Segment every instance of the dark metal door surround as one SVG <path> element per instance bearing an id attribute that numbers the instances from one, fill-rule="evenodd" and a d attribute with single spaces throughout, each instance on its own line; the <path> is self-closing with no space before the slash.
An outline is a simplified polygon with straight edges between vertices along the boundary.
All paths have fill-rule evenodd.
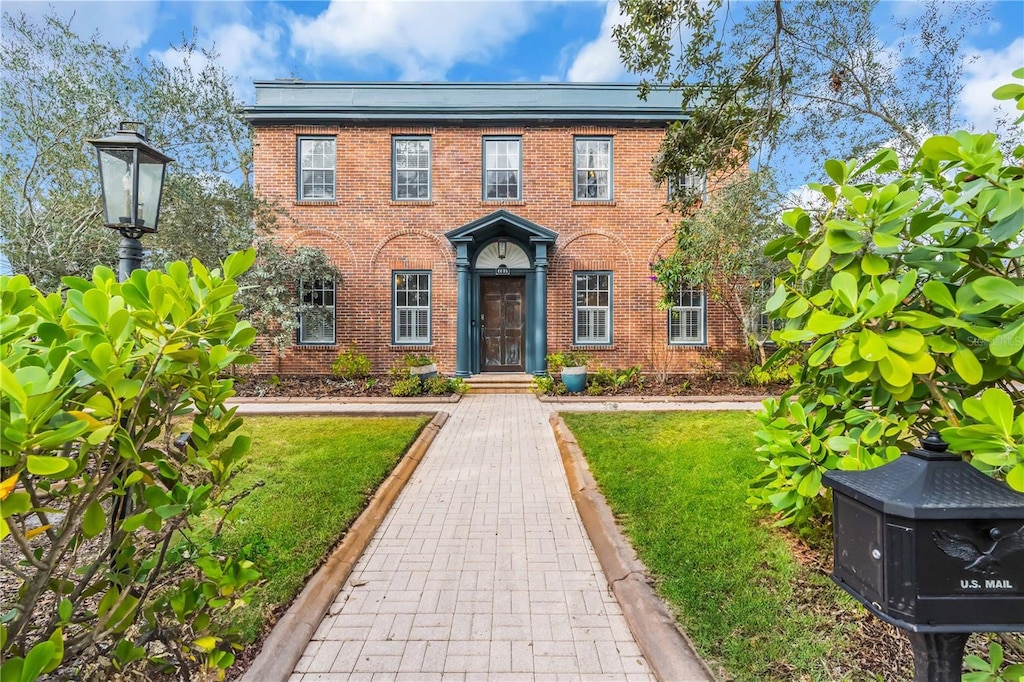
<path id="1" fill-rule="evenodd" d="M 524 358 L 524 321 L 525 277 L 494 277 L 480 279 L 481 293 L 481 371 L 500 372 L 525 371 Z"/>

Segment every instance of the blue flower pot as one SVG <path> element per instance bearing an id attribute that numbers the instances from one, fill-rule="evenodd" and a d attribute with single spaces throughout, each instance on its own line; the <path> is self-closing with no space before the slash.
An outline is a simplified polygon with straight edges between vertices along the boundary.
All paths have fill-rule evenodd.
<path id="1" fill-rule="evenodd" d="M 580 367 L 566 367 L 562 369 L 561 375 L 561 379 L 570 393 L 579 393 L 584 391 L 586 387 L 587 369 L 584 365 Z"/>

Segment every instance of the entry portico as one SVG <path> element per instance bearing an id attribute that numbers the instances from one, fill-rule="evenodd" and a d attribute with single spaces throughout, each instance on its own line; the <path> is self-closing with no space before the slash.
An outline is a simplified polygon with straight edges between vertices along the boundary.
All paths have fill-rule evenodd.
<path id="1" fill-rule="evenodd" d="M 547 277 L 548 255 L 558 237 L 557 233 L 502 209 L 447 232 L 446 236 L 456 249 L 457 295 L 456 376 L 465 377 L 487 371 L 522 371 L 541 375 L 546 371 L 547 339 Z"/>

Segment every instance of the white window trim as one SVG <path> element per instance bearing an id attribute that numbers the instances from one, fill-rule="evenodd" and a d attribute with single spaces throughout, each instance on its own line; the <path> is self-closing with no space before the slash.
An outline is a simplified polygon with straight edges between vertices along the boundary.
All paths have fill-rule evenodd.
<path id="1" fill-rule="evenodd" d="M 667 321 L 668 325 L 668 341 L 670 345 L 690 346 L 707 344 L 707 299 L 705 291 L 701 288 L 687 287 L 681 287 L 677 293 L 673 306 L 669 308 Z M 698 334 L 694 336 L 685 335 L 684 315 L 688 313 L 696 313 L 698 317 Z M 684 292 L 698 292 L 700 296 L 700 302 L 697 306 L 692 305 L 686 306 L 678 305 L 679 297 Z M 673 337 L 672 322 L 673 314 L 679 314 L 679 334 Z"/>
<path id="2" fill-rule="evenodd" d="M 334 201 L 337 197 L 337 142 L 334 136 L 301 136 L 297 138 L 296 154 L 296 195 L 298 201 Z M 330 156 L 331 166 L 320 168 L 304 168 L 302 148 L 304 142 L 317 142 L 315 141 L 330 142 L 334 151 Z M 302 173 L 306 171 L 330 171 L 332 175 L 332 182 L 330 183 L 331 195 L 322 197 L 312 196 L 304 196 L 304 189 L 302 179 Z"/>
<path id="3" fill-rule="evenodd" d="M 575 271 L 573 275 L 573 345 L 612 345 L 613 339 L 613 273 L 609 271 Z M 595 275 L 607 277 L 607 283 L 608 302 L 607 306 L 580 306 L 577 302 L 578 286 L 579 278 Z M 604 337 L 592 336 L 578 337 L 580 313 L 589 315 L 601 311 L 605 312 L 605 327 L 606 333 Z M 590 321 L 587 326 L 592 327 L 594 322 Z"/>
<path id="4" fill-rule="evenodd" d="M 432 284 L 432 272 L 420 270 L 399 271 L 392 271 L 392 341 L 394 345 L 430 345 L 432 341 L 432 303 L 433 299 Z M 398 295 L 399 291 L 397 277 L 411 275 L 427 277 L 427 287 L 428 301 L 426 305 L 409 306 L 411 305 L 398 306 Z M 413 335 L 403 337 L 399 335 L 400 323 L 400 311 L 410 311 L 416 312 L 426 310 L 427 319 L 426 323 L 427 331 L 426 336 L 415 336 L 416 321 L 413 322 Z"/>
<path id="5" fill-rule="evenodd" d="M 331 313 L 328 322 L 324 322 L 321 326 L 321 334 L 307 338 L 306 325 L 301 312 L 299 314 L 299 324 L 297 332 L 297 342 L 301 345 L 333 345 L 336 341 L 336 308 L 337 298 L 334 278 L 313 281 L 313 286 L 308 289 L 303 281 L 299 281 L 299 298 L 304 304 L 307 292 L 311 298 L 315 292 L 330 293 L 331 299 L 331 304 L 322 304 L 317 307 L 329 308 Z"/>
<path id="6" fill-rule="evenodd" d="M 573 143 L 573 195 L 574 201 L 612 201 L 614 194 L 614 149 L 613 138 L 609 136 L 575 136 Z M 607 168 L 593 167 L 580 167 L 577 163 L 578 158 L 577 145 L 581 142 L 597 142 L 608 143 L 608 163 Z M 578 183 L 577 176 L 580 171 L 606 171 L 608 175 L 607 188 L 607 195 L 591 197 L 580 195 L 579 188 L 585 186 Z"/>
<path id="7" fill-rule="evenodd" d="M 702 202 L 707 200 L 707 177 L 702 174 L 685 174 L 680 176 L 670 176 L 667 183 L 668 189 L 668 200 L 670 201 L 675 198 L 677 183 L 680 177 L 682 178 L 681 188 L 688 191 L 693 190 L 698 190 L 694 193 L 699 194 L 699 198 Z"/>
<path id="8" fill-rule="evenodd" d="M 523 179 L 522 172 L 523 158 L 521 137 L 515 136 L 484 136 L 483 141 L 483 148 L 482 152 L 483 158 L 482 197 L 484 201 L 521 201 L 523 197 Z M 489 163 L 489 157 L 487 153 L 487 146 L 488 142 L 515 142 L 518 148 L 518 165 L 514 168 L 490 168 Z M 516 185 L 517 195 L 513 197 L 489 197 L 487 193 L 488 187 L 488 172 L 500 172 L 503 171 L 515 171 L 517 181 Z"/>
<path id="9" fill-rule="evenodd" d="M 426 135 L 397 135 L 392 138 L 392 200 L 397 201 L 432 201 L 432 180 L 433 146 L 431 137 Z M 398 149 L 399 143 L 405 141 L 427 142 L 427 169 L 402 169 L 400 170 L 427 171 L 427 197 L 400 197 L 398 191 L 399 186 L 398 179 Z"/>

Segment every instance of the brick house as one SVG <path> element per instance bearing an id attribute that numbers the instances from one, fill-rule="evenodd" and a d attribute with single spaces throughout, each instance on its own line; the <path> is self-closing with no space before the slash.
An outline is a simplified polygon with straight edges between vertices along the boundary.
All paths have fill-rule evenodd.
<path id="1" fill-rule="evenodd" d="M 333 325 L 301 324 L 294 346 L 281 358 L 265 356 L 261 369 L 286 373 L 328 373 L 332 362 L 351 340 L 372 360 L 374 371 L 384 372 L 407 352 L 433 355 L 442 372 L 465 377 L 485 372 L 544 373 L 548 352 L 585 348 L 603 366 L 616 368 L 639 364 L 647 371 L 682 373 L 703 369 L 744 347 L 743 333 L 726 311 L 695 289 L 679 291 L 673 309 L 661 310 L 648 263 L 672 250 L 675 216 L 666 209 L 667 188 L 652 181 L 650 169 L 667 125 L 681 117 L 678 95 L 657 89 L 641 102 L 631 84 L 496 84 L 322 83 L 280 80 L 255 82 L 256 101 L 247 114 L 254 131 L 254 179 L 257 192 L 289 212 L 276 237 L 285 246 L 309 245 L 324 249 L 342 274 L 342 282 L 298 282 L 305 300 L 333 309 Z"/>

